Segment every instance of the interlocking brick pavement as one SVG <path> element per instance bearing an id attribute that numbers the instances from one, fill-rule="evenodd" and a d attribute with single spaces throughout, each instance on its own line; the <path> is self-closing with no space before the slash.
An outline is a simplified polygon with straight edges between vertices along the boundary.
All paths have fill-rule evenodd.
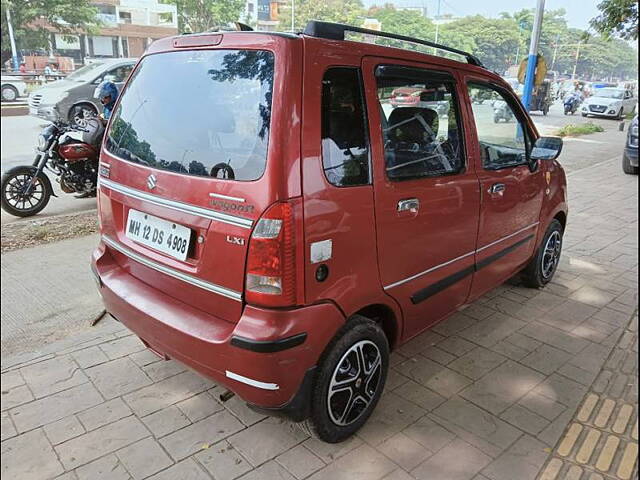
<path id="1" fill-rule="evenodd" d="M 541 291 L 524 288 L 515 281 L 506 283 L 392 353 L 387 389 L 372 417 L 355 437 L 334 446 L 308 437 L 292 424 L 254 413 L 236 397 L 224 403 L 218 399 L 224 389 L 172 361 L 164 362 L 151 353 L 122 326 L 108 317 L 91 330 L 33 352 L 2 359 L 1 451 L 3 479 L 113 480 L 150 478 L 155 480 L 268 479 L 323 479 L 398 480 L 425 479 L 527 480 L 551 474 L 560 462 L 555 478 L 627 478 L 636 472 L 637 438 L 637 225 L 638 178 L 621 174 L 618 158 L 569 176 L 571 209 L 562 262 L 554 282 Z"/>
<path id="2" fill-rule="evenodd" d="M 554 450 L 552 457 L 540 475 L 538 480 L 552 480 L 570 477 L 596 479 L 617 479 L 627 480 L 637 475 L 638 435 L 638 317 L 636 312 L 603 366 L 590 390 L 562 438 Z"/>

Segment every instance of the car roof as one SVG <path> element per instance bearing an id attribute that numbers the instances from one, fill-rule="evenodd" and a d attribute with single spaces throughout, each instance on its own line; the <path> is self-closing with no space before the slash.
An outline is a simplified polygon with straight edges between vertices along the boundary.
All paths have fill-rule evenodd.
<path id="1" fill-rule="evenodd" d="M 159 53 L 189 49 L 196 49 L 222 46 L 221 48 L 232 48 L 237 44 L 239 48 L 255 48 L 258 43 L 268 44 L 272 40 L 278 39 L 288 41 L 318 42 L 327 50 L 336 50 L 342 45 L 357 46 L 357 51 L 362 57 L 369 56 L 374 56 L 429 63 L 446 67 L 473 72 L 502 85 L 508 85 L 498 73 L 470 63 L 424 52 L 395 46 L 390 46 L 347 39 L 341 41 L 308 35 L 301 32 L 295 34 L 284 32 L 250 31 L 218 31 L 193 34 L 187 34 L 159 39 L 152 43 L 143 56 Z M 246 47 L 250 43 L 252 47 Z M 249 36 L 254 39 L 248 40 Z"/>

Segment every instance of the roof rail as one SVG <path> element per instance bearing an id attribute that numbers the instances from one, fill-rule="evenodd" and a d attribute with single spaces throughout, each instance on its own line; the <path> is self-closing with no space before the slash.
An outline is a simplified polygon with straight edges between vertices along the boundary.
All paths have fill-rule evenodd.
<path id="1" fill-rule="evenodd" d="M 336 40 L 345 40 L 345 32 L 350 32 L 361 33 L 380 37 L 384 37 L 424 45 L 463 56 L 469 64 L 485 68 L 482 62 L 475 56 L 467 52 L 433 42 L 412 37 L 358 27 L 342 24 L 319 21 L 309 21 L 303 33 L 306 35 L 321 38 Z"/>

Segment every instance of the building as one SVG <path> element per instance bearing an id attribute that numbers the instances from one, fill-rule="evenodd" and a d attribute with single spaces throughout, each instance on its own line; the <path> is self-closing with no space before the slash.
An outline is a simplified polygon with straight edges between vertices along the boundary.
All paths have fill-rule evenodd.
<path id="1" fill-rule="evenodd" d="M 177 34 L 177 11 L 176 6 L 161 3 L 157 0 L 100 0 L 91 3 L 99 10 L 97 16 L 100 23 L 98 35 L 92 35 L 82 34 L 69 36 L 52 31 L 49 52 L 49 56 L 58 56 L 71 57 L 77 65 L 84 63 L 86 59 L 97 58 L 140 57 L 152 40 Z"/>

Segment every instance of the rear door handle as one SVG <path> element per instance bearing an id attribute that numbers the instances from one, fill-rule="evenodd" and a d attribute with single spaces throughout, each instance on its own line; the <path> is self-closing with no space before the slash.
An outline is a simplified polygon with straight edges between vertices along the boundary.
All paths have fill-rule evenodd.
<path id="1" fill-rule="evenodd" d="M 497 183 L 493 185 L 488 189 L 488 193 L 491 194 L 495 194 L 505 192 L 506 188 L 505 184 L 501 183 Z"/>
<path id="2" fill-rule="evenodd" d="M 406 199 L 398 201 L 397 208 L 397 212 L 402 212 L 409 211 L 407 212 L 417 213 L 419 209 L 420 201 L 416 198 L 409 198 L 411 199 Z"/>

